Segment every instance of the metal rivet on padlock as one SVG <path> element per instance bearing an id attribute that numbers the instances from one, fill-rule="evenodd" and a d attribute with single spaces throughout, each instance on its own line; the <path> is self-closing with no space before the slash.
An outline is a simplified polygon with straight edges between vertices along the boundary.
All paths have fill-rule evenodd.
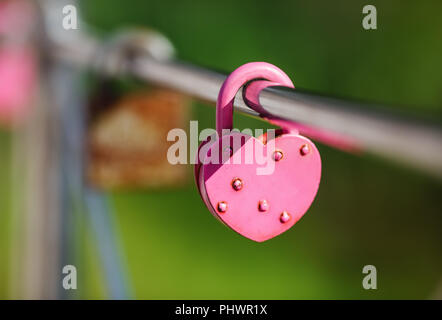
<path id="1" fill-rule="evenodd" d="M 243 182 L 239 178 L 235 178 L 232 182 L 232 187 L 235 191 L 239 191 L 241 190 L 243 186 Z"/>
<path id="2" fill-rule="evenodd" d="M 273 153 L 273 157 L 274 161 L 278 162 L 279 161 L 283 158 L 283 153 L 279 150 L 278 150 Z"/>
<path id="3" fill-rule="evenodd" d="M 223 201 L 222 201 L 220 202 L 219 202 L 217 206 L 217 210 L 221 213 L 223 213 L 227 211 L 227 203 Z"/>
<path id="4" fill-rule="evenodd" d="M 258 210 L 261 212 L 266 212 L 269 208 L 268 202 L 265 200 L 260 200 L 258 204 Z"/>
<path id="5" fill-rule="evenodd" d="M 310 150 L 309 146 L 306 144 L 302 146 L 300 150 L 301 155 L 305 156 L 306 155 L 310 152 Z"/>
<path id="6" fill-rule="evenodd" d="M 280 219 L 281 223 L 287 223 L 290 219 L 291 218 L 290 214 L 286 211 L 285 211 L 280 215 Z"/>
<path id="7" fill-rule="evenodd" d="M 304 215 L 315 197 L 319 186 L 321 171 L 321 162 L 318 150 L 310 140 L 300 135 L 293 124 L 274 119 L 268 119 L 270 123 L 280 126 L 283 130 L 270 139 L 266 134 L 259 138 L 234 131 L 224 130 L 233 128 L 233 102 L 237 93 L 244 84 L 249 83 L 243 92 L 245 102 L 253 101 L 252 108 L 259 104 L 259 92 L 269 86 L 284 86 L 293 87 L 292 82 L 282 70 L 268 63 L 255 62 L 243 65 L 230 74 L 222 85 L 218 96 L 216 108 L 216 129 L 218 137 L 211 145 L 203 149 L 207 142 L 203 142 L 198 150 L 197 163 L 195 167 L 195 176 L 201 196 L 209 210 L 226 225 L 243 236 L 258 242 L 270 239 L 288 230 Z M 214 154 L 219 154 L 218 150 L 225 150 L 225 145 L 230 146 L 236 141 L 240 141 L 239 147 L 234 147 L 239 159 L 252 158 L 252 163 L 221 162 L 213 164 L 209 157 Z M 265 160 L 272 164 L 270 172 L 259 174 L 257 168 L 262 167 L 262 162 L 258 163 L 257 154 L 244 154 L 256 149 L 263 150 Z M 288 155 L 300 153 L 304 155 L 308 153 L 308 157 L 292 157 Z M 243 185 L 243 181 L 249 181 L 246 189 Z M 229 214 L 223 214 L 227 209 L 227 202 Z M 234 191 L 243 190 L 237 193 L 232 193 L 232 187 Z M 232 180 L 232 174 L 237 177 Z"/>

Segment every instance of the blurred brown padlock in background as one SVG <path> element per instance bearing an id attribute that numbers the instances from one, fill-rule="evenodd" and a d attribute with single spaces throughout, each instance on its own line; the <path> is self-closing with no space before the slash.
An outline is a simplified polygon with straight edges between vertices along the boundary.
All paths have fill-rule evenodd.
<path id="1" fill-rule="evenodd" d="M 184 184 L 187 180 L 187 171 L 186 166 L 170 164 L 167 159 L 167 151 L 172 142 L 167 142 L 167 135 L 170 130 L 176 128 L 186 129 L 189 120 L 190 104 L 188 98 L 179 93 L 161 88 L 150 88 L 134 91 L 119 98 L 107 97 L 114 103 L 103 101 L 93 102 L 92 115 L 88 130 L 88 145 L 89 157 L 87 167 L 87 176 L 89 181 L 93 186 L 104 189 L 157 188 L 179 186 Z"/>

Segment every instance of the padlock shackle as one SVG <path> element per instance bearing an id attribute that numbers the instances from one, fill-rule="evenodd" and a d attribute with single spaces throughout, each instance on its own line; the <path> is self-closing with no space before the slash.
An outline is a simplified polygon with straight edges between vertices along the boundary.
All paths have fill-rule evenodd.
<path id="1" fill-rule="evenodd" d="M 294 88 L 293 84 L 289 77 L 279 68 L 271 64 L 264 62 L 251 62 L 243 65 L 234 70 L 226 79 L 220 89 L 216 105 L 216 130 L 219 138 L 220 136 L 221 138 L 223 129 L 233 130 L 233 105 L 235 96 L 242 86 L 248 82 L 257 79 L 263 79 L 269 81 L 269 85 L 276 86 L 284 86 Z"/>

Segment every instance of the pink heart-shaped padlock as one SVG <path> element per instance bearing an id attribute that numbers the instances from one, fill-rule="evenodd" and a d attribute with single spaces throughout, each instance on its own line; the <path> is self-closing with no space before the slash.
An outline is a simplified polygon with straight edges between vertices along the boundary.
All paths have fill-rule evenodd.
<path id="1" fill-rule="evenodd" d="M 247 82 L 258 79 L 265 79 L 256 82 L 250 98 L 245 94 L 248 102 L 259 103 L 259 91 L 268 86 L 284 86 L 293 87 L 292 82 L 282 70 L 270 64 L 261 62 L 253 62 L 241 66 L 228 76 L 220 90 L 217 102 L 217 136 L 201 144 L 198 151 L 198 161 L 195 170 L 196 181 L 202 198 L 212 214 L 233 230 L 252 240 L 260 242 L 273 238 L 292 227 L 305 213 L 315 198 L 319 185 L 321 173 L 321 162 L 319 152 L 310 140 L 300 135 L 295 128 L 280 120 L 270 118 L 270 122 L 284 126 L 282 132 L 275 137 L 269 137 L 265 134 L 257 139 L 249 135 L 232 131 L 233 101 L 238 90 Z M 222 131 L 229 128 L 228 134 Z"/>

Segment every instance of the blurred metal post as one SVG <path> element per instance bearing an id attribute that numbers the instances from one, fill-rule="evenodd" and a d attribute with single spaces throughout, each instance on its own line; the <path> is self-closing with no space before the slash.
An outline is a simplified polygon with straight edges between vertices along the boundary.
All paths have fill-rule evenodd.
<path id="1" fill-rule="evenodd" d="M 59 215 L 60 209 L 59 196 L 59 139 L 58 114 L 57 109 L 50 99 L 46 85 L 47 74 L 42 71 L 38 84 L 32 109 L 32 114 L 20 128 L 14 140 L 13 167 L 13 210 L 11 239 L 12 243 L 11 260 L 11 298 L 32 299 L 53 299 L 57 297 L 58 278 L 53 276 L 59 274 Z M 29 43 L 37 43 L 38 31 L 41 26 L 37 23 L 37 11 L 33 9 L 32 28 Z"/>
<path id="2" fill-rule="evenodd" d="M 23 129 L 17 142 L 22 144 L 14 158 L 15 178 L 22 177 L 24 189 L 14 195 L 19 203 L 15 207 L 13 220 L 17 223 L 13 229 L 13 241 L 12 274 L 11 293 L 13 298 L 28 299 L 53 299 L 57 297 L 58 277 L 53 276 L 59 274 L 59 220 L 60 204 L 58 200 L 59 188 L 59 182 L 58 169 L 59 165 L 58 150 L 58 128 L 57 113 L 45 92 L 45 88 L 42 84 L 37 103 L 34 107 L 35 111 L 29 122 Z M 20 194 L 20 199 L 16 198 Z"/>
<path id="3" fill-rule="evenodd" d="M 60 134 L 62 145 L 61 167 L 63 172 L 62 194 L 63 204 L 61 215 L 62 219 L 60 240 L 62 248 L 67 249 L 72 246 L 74 235 L 72 223 L 75 216 L 86 218 L 93 231 L 98 248 L 109 296 L 113 299 L 127 299 L 131 297 L 129 277 L 126 273 L 123 253 L 119 241 L 117 227 L 113 220 L 115 218 L 106 194 L 87 187 L 84 180 L 84 163 L 87 157 L 85 153 L 86 107 L 87 102 L 83 95 L 85 91 L 80 86 L 78 75 L 83 72 L 87 65 L 77 68 L 63 60 L 53 59 L 49 49 L 45 52 L 51 64 L 49 68 L 52 72 L 51 82 L 54 96 L 57 100 L 57 106 L 59 110 L 61 127 Z M 46 41 L 64 41 L 75 44 L 77 39 L 82 37 L 84 26 L 80 18 L 81 13 L 77 12 L 77 17 L 80 28 L 76 30 L 64 30 L 62 25 L 63 15 L 63 9 L 67 4 L 78 8 L 76 0 L 39 0 L 43 22 L 45 22 L 45 31 Z M 73 256 L 66 252 L 62 252 L 63 264 L 72 260 Z M 101 56 L 100 51 L 94 51 L 94 55 Z M 65 292 L 61 291 L 60 296 L 68 297 Z M 74 207 L 80 208 L 74 214 Z M 86 215 L 78 215 L 82 212 Z"/>

